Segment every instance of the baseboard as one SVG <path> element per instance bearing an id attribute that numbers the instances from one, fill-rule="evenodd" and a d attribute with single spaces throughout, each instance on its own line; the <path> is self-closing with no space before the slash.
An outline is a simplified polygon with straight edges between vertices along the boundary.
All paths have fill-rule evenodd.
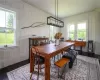
<path id="1" fill-rule="evenodd" d="M 13 70 L 20 67 L 29 63 L 29 59 L 22 61 L 12 65 L 8 66 L 4 68 L 0 69 L 0 74 L 3 74 Z"/>

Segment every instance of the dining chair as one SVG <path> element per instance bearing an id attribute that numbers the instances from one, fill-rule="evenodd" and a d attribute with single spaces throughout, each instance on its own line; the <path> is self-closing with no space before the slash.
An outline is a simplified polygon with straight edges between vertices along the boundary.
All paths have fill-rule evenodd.
<path id="1" fill-rule="evenodd" d="M 39 80 L 39 73 L 41 71 L 41 64 L 44 64 L 44 58 L 40 57 L 40 54 L 37 48 L 33 46 L 31 49 L 31 53 L 35 55 L 35 59 L 34 60 L 35 60 L 35 63 L 34 66 L 36 66 L 37 65 L 38 67 L 37 69 L 38 71 L 37 72 L 38 72 L 38 74 L 37 74 L 37 80 Z M 33 74 L 34 72 L 31 73 L 30 80 L 36 80 L 33 78 L 34 77 Z M 32 76 L 33 76 L 33 77 Z"/>
<path id="2" fill-rule="evenodd" d="M 40 65 L 44 64 L 44 59 L 41 55 L 40 58 L 40 64 L 39 62 L 40 66 L 39 64 L 40 72 L 43 67 L 44 69 L 44 67 Z M 48 41 L 46 41 L 42 40 L 44 41 L 39 41 L 39 44 L 36 46 L 42 46 L 48 44 Z"/>

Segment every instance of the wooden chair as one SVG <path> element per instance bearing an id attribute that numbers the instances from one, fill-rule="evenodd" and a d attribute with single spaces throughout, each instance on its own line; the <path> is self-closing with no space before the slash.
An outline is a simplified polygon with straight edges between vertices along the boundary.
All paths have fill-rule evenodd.
<path id="1" fill-rule="evenodd" d="M 44 59 L 41 57 L 40 56 L 38 49 L 34 47 L 31 48 L 31 53 L 35 54 L 35 65 L 33 66 L 38 65 L 38 71 L 37 80 L 39 80 L 39 73 L 41 70 L 41 64 L 45 63 L 44 62 Z M 36 79 L 32 79 L 32 76 L 34 72 L 32 72 L 30 78 L 30 80 L 34 80 Z"/>
<path id="2" fill-rule="evenodd" d="M 58 78 L 62 78 L 63 73 L 65 73 L 65 68 L 66 68 L 66 66 L 68 64 L 70 60 L 66 58 L 61 58 L 61 59 L 54 63 L 58 67 Z M 63 68 L 62 74 L 61 75 L 59 75 L 59 70 L 60 68 Z M 65 80 L 65 74 L 64 74 L 64 80 Z M 64 67 L 64 68 L 63 67 Z"/>

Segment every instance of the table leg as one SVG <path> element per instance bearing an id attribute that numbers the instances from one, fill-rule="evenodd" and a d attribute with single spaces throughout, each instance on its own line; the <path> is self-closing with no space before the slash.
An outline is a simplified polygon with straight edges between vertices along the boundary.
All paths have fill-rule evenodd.
<path id="1" fill-rule="evenodd" d="M 50 80 L 50 59 L 45 58 L 45 80 Z"/>
<path id="2" fill-rule="evenodd" d="M 34 70 L 34 55 L 30 50 L 30 72 L 33 72 Z"/>
<path id="3" fill-rule="evenodd" d="M 82 54 L 82 46 L 80 46 L 81 56 Z"/>

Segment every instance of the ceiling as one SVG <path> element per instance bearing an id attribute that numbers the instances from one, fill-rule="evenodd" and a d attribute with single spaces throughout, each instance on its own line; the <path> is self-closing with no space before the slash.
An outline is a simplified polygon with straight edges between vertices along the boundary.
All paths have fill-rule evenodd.
<path id="1" fill-rule="evenodd" d="M 100 7 L 100 0 L 58 0 L 58 16 L 61 18 L 67 17 L 73 15 L 85 12 L 93 10 Z M 37 7 L 38 8 L 53 15 L 55 15 L 55 0 L 22 0 L 25 1 L 27 3 Z"/>

